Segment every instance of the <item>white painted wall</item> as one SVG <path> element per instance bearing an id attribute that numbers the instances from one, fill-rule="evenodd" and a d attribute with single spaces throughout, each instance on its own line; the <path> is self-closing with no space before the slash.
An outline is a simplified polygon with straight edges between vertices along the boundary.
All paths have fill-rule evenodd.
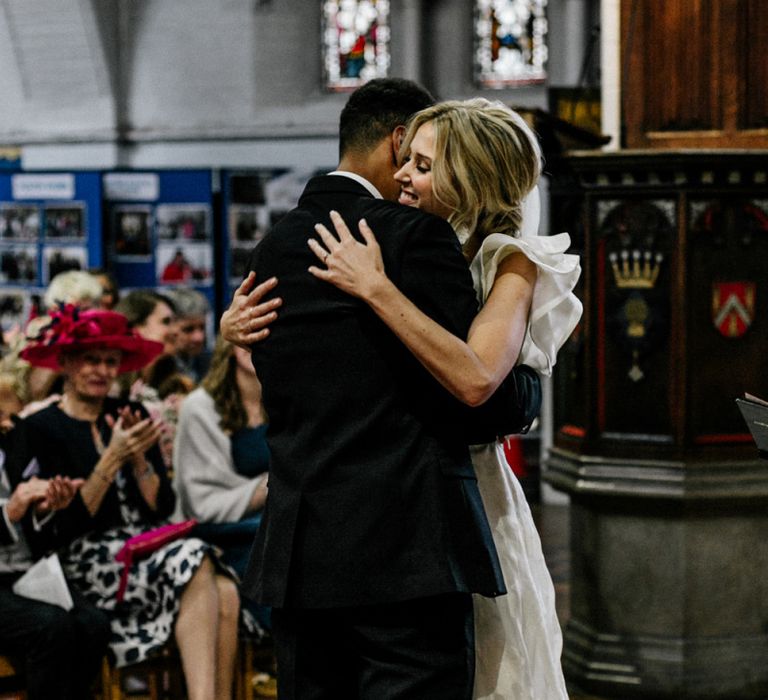
<path id="1" fill-rule="evenodd" d="M 0 109 L 0 138 L 13 142 L 62 140 L 86 133 L 106 138 L 114 138 L 115 111 L 102 34 L 89 0 L 2 0 L 0 4 L 0 82 L 3 97 Z"/>
<path id="2" fill-rule="evenodd" d="M 22 118 L 21 110 L 25 107 L 25 99 L 22 87 L 20 70 L 18 70 L 9 26 L 5 18 L 5 8 L 0 13 L 0 93 L 3 97 L 0 101 L 0 138 L 5 138 L 17 128 Z"/>

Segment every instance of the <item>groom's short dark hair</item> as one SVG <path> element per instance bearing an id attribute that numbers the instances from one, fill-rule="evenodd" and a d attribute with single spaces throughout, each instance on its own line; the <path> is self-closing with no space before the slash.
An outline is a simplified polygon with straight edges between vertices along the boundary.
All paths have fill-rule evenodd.
<path id="1" fill-rule="evenodd" d="M 388 136 L 400 125 L 405 125 L 410 117 L 415 113 L 434 104 L 435 99 L 426 89 L 409 80 L 398 78 L 382 78 L 371 80 L 352 93 L 341 113 L 339 132 L 339 149 L 340 157 L 351 151 L 364 151 L 374 147 L 384 138 Z"/>

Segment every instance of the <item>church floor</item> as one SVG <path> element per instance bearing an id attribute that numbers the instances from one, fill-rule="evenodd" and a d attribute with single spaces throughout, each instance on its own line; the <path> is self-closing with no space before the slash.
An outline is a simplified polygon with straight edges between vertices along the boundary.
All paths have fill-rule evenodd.
<path id="1" fill-rule="evenodd" d="M 557 614 L 562 627 L 568 620 L 570 609 L 570 560 L 569 537 L 569 508 L 565 505 L 532 505 L 531 509 L 542 541 L 542 547 L 555 588 Z M 568 683 L 570 700 L 604 700 L 595 696 L 585 694 Z"/>

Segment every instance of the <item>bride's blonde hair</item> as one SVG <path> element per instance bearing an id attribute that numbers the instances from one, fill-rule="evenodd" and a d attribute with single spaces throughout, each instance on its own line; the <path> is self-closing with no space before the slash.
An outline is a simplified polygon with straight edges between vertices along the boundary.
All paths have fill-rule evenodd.
<path id="1" fill-rule="evenodd" d="M 457 232 L 465 231 L 470 235 L 464 244 L 464 253 L 469 258 L 473 257 L 485 237 L 497 231 L 517 236 L 522 222 L 521 204 L 524 198 L 535 186 L 541 173 L 542 154 L 537 139 L 522 117 L 502 103 L 481 98 L 442 102 L 417 113 L 409 123 L 400 151 L 401 158 L 409 153 L 411 141 L 419 127 L 428 122 L 433 123 L 435 140 L 435 157 L 431 165 L 434 197 L 453 212 L 448 220 Z"/>

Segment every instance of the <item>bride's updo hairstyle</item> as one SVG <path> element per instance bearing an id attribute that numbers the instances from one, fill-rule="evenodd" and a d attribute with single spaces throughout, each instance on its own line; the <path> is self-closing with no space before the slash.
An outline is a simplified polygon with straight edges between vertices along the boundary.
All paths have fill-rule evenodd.
<path id="1" fill-rule="evenodd" d="M 401 157 L 408 154 L 413 137 L 421 125 L 432 121 L 435 135 L 435 157 L 431 165 L 435 198 L 453 212 L 448 219 L 462 241 L 465 256 L 471 260 L 486 236 L 496 232 L 518 235 L 522 219 L 521 202 L 537 183 L 541 170 L 542 157 L 538 142 L 533 132 L 520 115 L 501 103 L 480 98 L 463 101 L 447 101 L 418 112 L 409 123 L 400 151 Z"/>

